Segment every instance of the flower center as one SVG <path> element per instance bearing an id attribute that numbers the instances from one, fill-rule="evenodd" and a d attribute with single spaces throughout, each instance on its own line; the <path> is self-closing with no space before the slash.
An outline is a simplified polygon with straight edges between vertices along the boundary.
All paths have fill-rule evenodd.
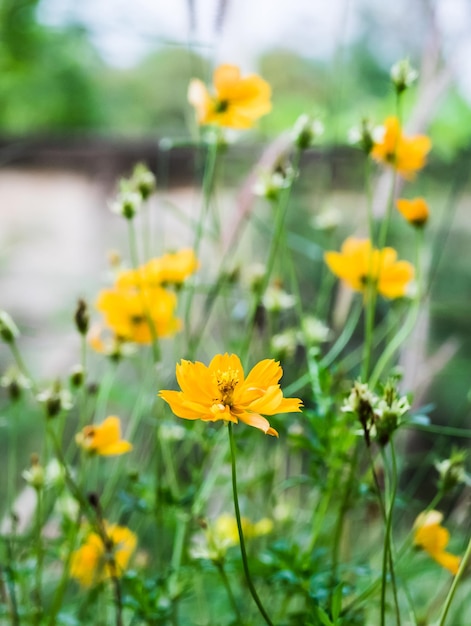
<path id="1" fill-rule="evenodd" d="M 215 112 L 218 113 L 222 113 L 226 112 L 229 106 L 229 101 L 227 100 L 218 100 L 215 104 Z"/>
<path id="2" fill-rule="evenodd" d="M 229 368 L 228 370 L 222 371 L 218 370 L 216 374 L 216 382 L 221 395 L 220 402 L 227 406 L 232 406 L 233 402 L 233 396 L 235 388 L 239 381 L 239 371 Z"/>
<path id="3" fill-rule="evenodd" d="M 137 326 L 145 322 L 145 318 L 143 315 L 135 314 L 136 315 L 131 315 L 130 319 L 131 325 L 136 326 Z"/>

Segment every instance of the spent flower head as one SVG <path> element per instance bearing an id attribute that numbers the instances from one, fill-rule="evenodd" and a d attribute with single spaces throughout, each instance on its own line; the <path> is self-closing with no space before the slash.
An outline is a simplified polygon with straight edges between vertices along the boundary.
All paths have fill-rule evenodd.
<path id="1" fill-rule="evenodd" d="M 42 405 L 43 403 L 48 418 L 53 418 L 63 411 L 67 411 L 71 409 L 73 405 L 71 393 L 67 389 L 63 389 L 60 380 L 56 380 L 50 387 L 44 390 L 37 395 L 37 399 Z"/>
<path id="2" fill-rule="evenodd" d="M 156 178 L 150 169 L 143 163 L 137 163 L 134 168 L 131 176 L 128 182 L 129 189 L 136 191 L 140 194 L 143 200 L 145 200 L 155 191 L 156 185 Z"/>
<path id="3" fill-rule="evenodd" d="M 277 202 L 280 196 L 281 191 L 290 187 L 296 176 L 296 173 L 289 162 L 279 162 L 272 170 L 262 171 L 259 176 L 254 186 L 253 191 L 257 196 L 263 197 L 272 202 Z"/>
<path id="4" fill-rule="evenodd" d="M 110 202 L 109 207 L 112 212 L 122 216 L 126 219 L 131 220 L 141 208 L 142 204 L 142 196 L 138 191 L 130 190 L 120 190 L 115 199 Z"/>
<path id="5" fill-rule="evenodd" d="M 324 134 L 324 127 L 321 121 L 317 117 L 306 114 L 301 114 L 295 122 L 292 132 L 292 137 L 294 145 L 298 147 L 301 151 L 312 147 L 318 138 Z"/>
<path id="6" fill-rule="evenodd" d="M 412 67 L 408 58 L 405 58 L 395 63 L 392 67 L 390 73 L 391 80 L 398 94 L 400 94 L 411 86 L 415 82 L 418 77 L 418 73 L 416 69 Z"/>
<path id="7" fill-rule="evenodd" d="M 438 486 L 441 493 L 446 493 L 453 490 L 457 486 L 461 484 L 469 486 L 471 485 L 471 477 L 466 471 L 465 463 L 467 455 L 466 451 L 460 450 L 455 450 L 448 459 L 444 459 L 435 463 L 435 467 L 439 475 Z"/>
<path id="8" fill-rule="evenodd" d="M 355 126 L 350 129 L 348 133 L 348 143 L 361 149 L 365 154 L 369 155 L 375 143 L 375 136 L 376 132 L 372 122 L 367 118 L 363 118 L 361 121 L 359 126 Z"/>
<path id="9" fill-rule="evenodd" d="M 45 484 L 45 472 L 44 467 L 40 464 L 38 455 L 34 453 L 31 456 L 31 466 L 27 469 L 22 472 L 22 476 L 26 483 L 38 491 L 44 488 Z"/>
<path id="10" fill-rule="evenodd" d="M 16 365 L 11 365 L 0 379 L 0 386 L 5 388 L 8 392 L 9 396 L 12 401 L 16 401 L 21 397 L 23 390 L 31 388 L 31 381 L 18 369 Z"/>

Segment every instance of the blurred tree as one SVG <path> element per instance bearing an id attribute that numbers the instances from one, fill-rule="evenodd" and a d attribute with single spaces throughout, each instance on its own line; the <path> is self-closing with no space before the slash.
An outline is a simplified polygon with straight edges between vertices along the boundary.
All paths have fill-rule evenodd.
<path id="1" fill-rule="evenodd" d="M 101 62 L 83 29 L 75 26 L 68 26 L 58 30 L 50 29 L 37 23 L 36 12 L 39 0 L 0 0 L 0 69 L 2 76 L 0 87 L 0 131 L 19 133 L 35 131 L 47 132 L 93 128 L 101 123 L 99 105 L 96 74 Z"/>

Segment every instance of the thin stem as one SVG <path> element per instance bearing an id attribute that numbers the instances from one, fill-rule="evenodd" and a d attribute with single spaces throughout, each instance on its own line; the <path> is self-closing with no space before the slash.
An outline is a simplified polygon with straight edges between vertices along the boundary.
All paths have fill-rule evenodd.
<path id="1" fill-rule="evenodd" d="M 156 365 L 160 360 L 160 348 L 157 333 L 154 322 L 150 313 L 148 304 L 140 278 L 139 267 L 139 258 L 137 246 L 137 240 L 134 226 L 134 222 L 132 219 L 128 219 L 128 233 L 130 253 L 132 264 L 137 276 L 137 286 L 143 312 L 150 331 L 151 339 L 151 344 L 153 360 Z"/>
<path id="2" fill-rule="evenodd" d="M 228 422 L 228 428 L 231 457 L 232 481 L 233 497 L 237 524 L 240 544 L 243 567 L 248 587 L 254 601 L 258 608 L 260 613 L 268 626 L 273 626 L 273 623 L 269 617 L 262 604 L 252 581 L 249 568 L 244 536 L 243 532 L 239 505 L 237 484 L 236 463 L 236 453 L 235 444 L 231 422 Z"/>
<path id="3" fill-rule="evenodd" d="M 451 586 L 443 606 L 441 615 L 437 626 L 444 626 L 449 610 L 457 589 L 459 583 L 467 567 L 468 563 L 471 559 L 471 538 L 470 538 L 466 551 L 462 559 L 458 572 L 454 578 Z"/>
<path id="4" fill-rule="evenodd" d="M 42 581 L 43 559 L 42 530 L 42 493 L 41 489 L 36 489 L 36 500 L 35 527 L 35 541 L 36 557 L 34 597 L 35 607 L 35 623 L 39 625 L 41 622 L 43 609 L 42 598 Z"/>
<path id="5" fill-rule="evenodd" d="M 345 347 L 352 336 L 361 314 L 362 308 L 361 300 L 358 300 L 356 304 L 351 310 L 347 320 L 339 336 L 326 355 L 321 359 L 321 366 L 325 368 L 329 367 L 335 360 Z"/>
<path id="6" fill-rule="evenodd" d="M 390 498 L 389 505 L 386 514 L 386 524 L 383 549 L 382 574 L 381 581 L 381 626 L 385 626 L 386 612 L 386 594 L 387 580 L 388 562 L 390 567 L 391 579 L 395 581 L 394 576 L 391 543 L 392 520 L 397 488 L 397 467 L 393 441 L 390 441 L 391 461 L 391 475 Z M 394 581 L 393 590 L 395 600 L 396 614 L 396 623 L 400 626 L 400 618 L 397 597 L 397 593 Z"/>
<path id="7" fill-rule="evenodd" d="M 247 354 L 249 349 L 256 320 L 258 309 L 271 277 L 278 255 L 279 245 L 283 238 L 286 218 L 290 198 L 293 187 L 295 176 L 293 178 L 289 186 L 282 190 L 278 204 L 276 208 L 275 224 L 264 275 L 253 299 L 252 305 L 248 317 L 248 326 L 245 338 L 241 348 L 241 357 L 243 362 L 247 358 Z M 299 172 L 299 164 L 301 155 L 301 151 L 298 149 L 295 154 L 292 166 L 295 173 Z"/>
<path id="8" fill-rule="evenodd" d="M 225 571 L 223 562 L 219 561 L 214 561 L 223 582 L 225 589 L 236 619 L 238 624 L 243 625 L 244 621 L 239 610 L 238 606 L 231 588 L 229 580 Z"/>

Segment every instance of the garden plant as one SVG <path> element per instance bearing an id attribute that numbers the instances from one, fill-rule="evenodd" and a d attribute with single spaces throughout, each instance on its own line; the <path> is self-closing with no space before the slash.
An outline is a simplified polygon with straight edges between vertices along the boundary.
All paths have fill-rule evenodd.
<path id="1" fill-rule="evenodd" d="M 405 59 L 391 70 L 390 113 L 384 121 L 361 120 L 351 134 L 364 175 L 364 198 L 354 231 L 342 235 L 337 213 L 325 211 L 314 223 L 303 224 L 292 195 L 314 167 L 304 156 L 322 143 L 322 131 L 330 122 L 307 113 L 294 122 L 260 165 L 254 163 L 244 190 L 250 202 L 221 201 L 221 177 L 233 142 L 271 112 L 271 87 L 260 75 L 243 75 L 235 65 L 223 64 L 215 69 L 212 86 L 194 78 L 187 89 L 197 126 L 195 142 L 201 164 L 200 207 L 186 221 L 193 240 L 171 250 L 159 234 L 161 204 L 155 198 L 166 193 L 147 165 L 140 164 L 120 182 L 110 206 L 127 237 L 128 247 L 111 257 L 107 283 L 89 302 L 79 292 L 70 306 L 70 327 L 76 327 L 76 368 L 59 378 L 47 371 L 34 371 L 24 356 L 27 340 L 8 309 L 0 312 L 1 349 L 8 349 L 11 364 L 2 377 L 3 437 L 8 439 L 0 550 L 0 624 L 15 626 L 136 626 L 143 625 L 466 626 L 471 624 L 469 510 L 460 498 L 469 484 L 466 451 L 453 446 L 452 437 L 470 437 L 467 430 L 433 425 L 433 407 L 418 406 L 400 358 L 427 307 L 431 280 L 429 227 L 434 217 L 434 199 L 419 196 L 415 188 L 433 148 L 429 137 L 405 131 L 404 104 L 418 75 Z M 446 437 L 439 453 L 405 475 L 405 467 L 415 437 L 428 432 Z M 19 463 L 22 442 L 17 425 L 27 419 L 41 432 L 28 468 Z M 380 176 L 389 190 L 384 199 L 374 191 Z M 28 512 L 21 506 L 25 495 L 34 501 Z M 406 233 L 397 252 L 397 233 Z"/>

